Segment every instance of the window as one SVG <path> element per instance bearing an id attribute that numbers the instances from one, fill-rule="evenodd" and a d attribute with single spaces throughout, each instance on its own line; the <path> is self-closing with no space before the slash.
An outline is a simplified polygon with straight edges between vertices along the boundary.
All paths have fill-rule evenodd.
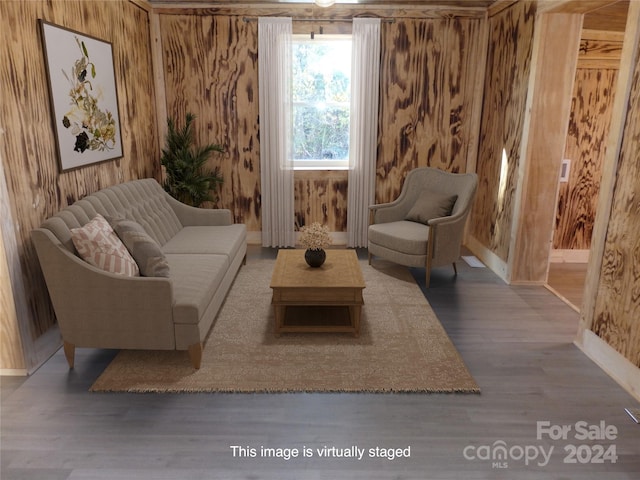
<path id="1" fill-rule="evenodd" d="M 294 169 L 347 169 L 349 164 L 349 141 L 351 66 L 351 36 L 332 36 L 324 35 L 320 38 L 310 39 L 308 35 L 293 35 L 292 74 L 292 116 Z"/>

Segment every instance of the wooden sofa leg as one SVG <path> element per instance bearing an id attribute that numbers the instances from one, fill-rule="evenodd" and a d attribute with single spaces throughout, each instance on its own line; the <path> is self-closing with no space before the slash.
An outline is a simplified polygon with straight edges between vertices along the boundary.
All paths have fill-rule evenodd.
<path id="1" fill-rule="evenodd" d="M 371 265 L 372 263 L 372 259 L 373 255 L 370 253 L 368 253 L 368 264 Z"/>
<path id="2" fill-rule="evenodd" d="M 202 343 L 196 343 L 188 347 L 189 357 L 193 367 L 196 369 L 200 369 L 202 357 L 203 348 Z"/>
<path id="3" fill-rule="evenodd" d="M 457 266 L 455 262 L 453 262 L 454 276 L 457 276 L 458 275 Z"/>
<path id="4" fill-rule="evenodd" d="M 75 345 L 70 343 L 66 341 L 63 341 L 63 347 L 64 353 L 70 369 L 74 369 L 75 351 Z"/>

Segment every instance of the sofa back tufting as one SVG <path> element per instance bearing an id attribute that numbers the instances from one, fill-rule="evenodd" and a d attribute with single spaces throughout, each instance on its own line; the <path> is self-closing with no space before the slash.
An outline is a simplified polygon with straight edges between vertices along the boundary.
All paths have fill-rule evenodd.
<path id="1" fill-rule="evenodd" d="M 41 227 L 50 230 L 71 253 L 75 251 L 71 238 L 71 229 L 83 226 L 99 213 L 105 217 L 123 216 L 136 221 L 143 226 L 146 232 L 161 246 L 165 244 L 179 232 L 183 227 L 176 214 L 167 201 L 166 193 L 155 179 L 142 179 L 128 182 L 103 189 L 76 202 L 55 215 L 44 221 Z"/>

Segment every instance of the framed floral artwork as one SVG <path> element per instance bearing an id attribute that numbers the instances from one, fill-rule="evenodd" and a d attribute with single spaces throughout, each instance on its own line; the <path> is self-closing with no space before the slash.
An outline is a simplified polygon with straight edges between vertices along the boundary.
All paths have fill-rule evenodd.
<path id="1" fill-rule="evenodd" d="M 39 19 L 42 34 L 49 85 L 50 99 L 60 167 L 62 171 L 73 169 L 95 163 L 122 157 L 122 144 L 112 48 L 111 43 L 95 38 L 52 24 Z"/>

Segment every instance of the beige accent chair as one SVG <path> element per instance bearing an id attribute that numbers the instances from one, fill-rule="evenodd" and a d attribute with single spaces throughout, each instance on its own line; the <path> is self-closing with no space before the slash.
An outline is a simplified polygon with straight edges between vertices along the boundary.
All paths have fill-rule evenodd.
<path id="1" fill-rule="evenodd" d="M 456 174 L 447 172 L 434 168 L 425 167 L 412 170 L 408 173 L 399 196 L 394 202 L 370 206 L 370 224 L 368 230 L 368 242 L 369 264 L 374 255 L 402 265 L 414 267 L 426 267 L 426 288 L 430 285 L 431 269 L 451 263 L 457 276 L 456 262 L 460 255 L 466 220 L 470 211 L 477 187 L 477 177 L 476 173 Z"/>

